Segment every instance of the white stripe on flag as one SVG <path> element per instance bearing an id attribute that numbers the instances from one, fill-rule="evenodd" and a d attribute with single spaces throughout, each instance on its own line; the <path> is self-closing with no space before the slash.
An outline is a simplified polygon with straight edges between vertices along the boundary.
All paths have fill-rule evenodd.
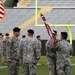
<path id="1" fill-rule="evenodd" d="M 2 17 L 2 19 L 4 15 L 0 14 L 0 17 Z"/>
<path id="2" fill-rule="evenodd" d="M 0 9 L 0 12 L 4 13 L 4 11 Z"/>
<path id="3" fill-rule="evenodd" d="M 0 6 L 3 10 L 4 8 L 1 4 Z"/>

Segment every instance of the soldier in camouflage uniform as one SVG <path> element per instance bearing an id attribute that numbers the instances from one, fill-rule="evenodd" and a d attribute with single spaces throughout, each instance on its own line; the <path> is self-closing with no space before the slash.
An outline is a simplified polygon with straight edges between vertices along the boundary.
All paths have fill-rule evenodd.
<path id="1" fill-rule="evenodd" d="M 7 33 L 5 34 L 6 38 L 3 40 L 3 44 L 4 50 L 3 51 L 4 59 L 4 63 L 6 63 L 7 58 L 6 54 L 7 55 L 8 46 L 10 45 L 9 42 L 9 34 Z"/>
<path id="2" fill-rule="evenodd" d="M 2 60 L 3 50 L 3 44 L 2 33 L 0 33 L 0 64 L 2 64 Z"/>
<path id="3" fill-rule="evenodd" d="M 21 42 L 25 41 L 26 37 L 27 36 L 23 35 L 22 36 Z M 21 57 L 20 62 L 21 63 L 23 63 L 23 59 Z"/>
<path id="4" fill-rule="evenodd" d="M 65 32 L 61 32 L 61 40 L 62 41 L 58 42 L 57 46 L 58 48 L 56 54 L 57 52 L 57 63 L 56 61 L 57 68 L 57 75 L 63 75 L 63 71 L 65 74 L 66 75 L 72 75 L 71 69 L 72 70 L 71 66 L 70 55 L 72 54 L 73 50 L 73 49 L 69 42 L 66 41 L 68 34 Z"/>
<path id="5" fill-rule="evenodd" d="M 20 28 L 16 27 L 13 29 L 13 33 L 14 35 L 10 38 L 9 43 L 11 44 L 7 47 L 9 48 L 7 52 L 7 56 L 8 68 L 8 75 L 18 75 L 19 63 L 19 57 L 20 59 L 19 53 L 19 49 L 20 39 L 18 39 L 18 37 L 20 34 Z"/>
<path id="6" fill-rule="evenodd" d="M 37 41 L 37 39 L 36 41 L 33 37 L 34 31 L 31 29 L 29 29 L 28 32 L 28 37 L 25 41 L 21 43 L 20 48 L 21 57 L 23 57 L 23 75 L 36 75 L 36 65 L 40 58 L 41 54 L 41 50 Z"/>
<path id="7" fill-rule="evenodd" d="M 36 37 L 39 44 L 40 50 L 42 48 L 41 39 L 39 34 L 37 37 Z"/>
<path id="8" fill-rule="evenodd" d="M 42 48 L 41 39 L 39 34 L 36 38 L 38 42 L 40 49 Z M 38 61 L 37 65 L 41 65 Z"/>
<path id="9" fill-rule="evenodd" d="M 25 35 L 22 35 L 22 37 L 21 41 L 25 41 L 26 37 Z"/>
<path id="10" fill-rule="evenodd" d="M 49 75 L 57 75 L 56 68 L 56 49 L 53 44 L 51 40 L 53 39 L 51 39 L 47 41 L 46 44 L 46 51 L 47 61 L 48 67 L 50 72 Z M 53 30 L 53 34 L 52 35 L 56 37 L 57 35 L 57 31 Z"/>

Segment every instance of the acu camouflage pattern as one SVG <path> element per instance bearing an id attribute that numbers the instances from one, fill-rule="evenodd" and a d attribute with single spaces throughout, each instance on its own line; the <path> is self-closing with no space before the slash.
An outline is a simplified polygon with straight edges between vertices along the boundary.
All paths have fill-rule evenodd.
<path id="1" fill-rule="evenodd" d="M 9 57 L 12 59 L 14 59 L 19 60 L 20 56 L 19 55 L 19 49 L 20 43 L 20 39 L 18 39 L 18 38 L 14 36 L 10 38 L 9 42 L 10 44 L 9 49 L 7 55 Z"/>
<path id="2" fill-rule="evenodd" d="M 23 42 L 21 42 L 20 49 L 20 53 L 22 58 L 23 56 L 23 75 L 36 75 L 36 65 L 40 58 L 41 54 L 41 50 L 39 46 L 40 46 L 38 42 L 38 41 L 33 38 L 28 38 Z"/>
<path id="3" fill-rule="evenodd" d="M 56 59 L 56 49 L 55 46 L 53 45 L 52 41 L 49 40 L 46 42 L 46 54 L 49 57 L 54 59 Z M 47 46 L 47 45 L 49 45 Z M 48 47 L 49 46 L 49 47 Z"/>
<path id="4" fill-rule="evenodd" d="M 19 56 L 20 52 L 19 54 L 19 47 L 20 41 L 17 37 L 13 36 L 14 37 L 11 37 L 9 41 L 10 45 L 7 53 L 7 57 L 10 58 L 11 58 L 11 62 L 8 62 L 8 75 L 18 75 L 19 63 L 20 54 Z"/>
<path id="5" fill-rule="evenodd" d="M 58 48 L 57 53 L 56 51 L 57 55 L 57 63 L 56 61 L 57 71 L 58 75 L 62 75 L 62 74 L 64 70 L 65 75 L 72 75 L 72 71 L 71 73 L 72 68 L 71 68 L 70 55 L 72 54 L 73 50 L 72 46 L 65 40 L 61 41 L 60 41 L 57 46 Z"/>
<path id="6" fill-rule="evenodd" d="M 3 40 L 4 39 L 0 38 L 0 62 L 3 60 L 1 59 L 3 54 Z"/>
<path id="7" fill-rule="evenodd" d="M 56 70 L 56 48 L 53 44 L 52 41 L 48 40 L 46 43 L 46 50 L 47 62 L 49 70 L 50 70 L 50 74 L 48 75 L 57 75 Z M 48 48 L 48 46 L 49 46 L 49 47 Z"/>
<path id="8" fill-rule="evenodd" d="M 5 61 L 4 59 L 5 63 L 7 59 L 7 52 L 9 49 L 10 43 L 9 42 L 9 38 L 7 39 L 6 37 L 3 41 L 3 49 L 4 47 L 3 52 L 4 57 Z"/>

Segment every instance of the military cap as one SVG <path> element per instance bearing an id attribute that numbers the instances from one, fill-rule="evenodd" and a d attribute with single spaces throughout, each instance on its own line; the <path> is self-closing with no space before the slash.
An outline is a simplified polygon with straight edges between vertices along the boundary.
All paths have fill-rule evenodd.
<path id="1" fill-rule="evenodd" d="M 29 28 L 28 33 L 33 34 L 34 34 L 34 30 L 30 29 Z"/>
<path id="2" fill-rule="evenodd" d="M 53 29 L 52 34 L 56 35 L 57 33 L 58 32 L 54 30 Z"/>
<path id="3" fill-rule="evenodd" d="M 1 33 L 0 33 L 1 36 L 3 34 Z"/>
<path id="4" fill-rule="evenodd" d="M 12 30 L 15 32 L 19 32 L 20 30 L 20 28 L 16 27 Z"/>
<path id="5" fill-rule="evenodd" d="M 22 38 L 25 38 L 27 36 L 23 35 L 22 34 Z"/>
<path id="6" fill-rule="evenodd" d="M 7 34 L 6 32 L 5 36 L 9 36 L 8 32 Z"/>
<path id="7" fill-rule="evenodd" d="M 41 36 L 39 35 L 35 38 L 39 38 Z"/>
<path id="8" fill-rule="evenodd" d="M 56 34 L 57 34 L 57 31 L 55 30 L 52 31 Z"/>

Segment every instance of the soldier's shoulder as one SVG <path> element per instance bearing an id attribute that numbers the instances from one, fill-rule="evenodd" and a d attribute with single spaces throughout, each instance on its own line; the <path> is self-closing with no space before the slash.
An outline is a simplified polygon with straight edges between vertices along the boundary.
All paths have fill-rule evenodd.
<path id="1" fill-rule="evenodd" d="M 51 43 L 51 40 L 47 40 L 46 43 Z"/>
<path id="2" fill-rule="evenodd" d="M 71 44 L 67 41 L 66 40 L 67 45 L 71 46 Z"/>

